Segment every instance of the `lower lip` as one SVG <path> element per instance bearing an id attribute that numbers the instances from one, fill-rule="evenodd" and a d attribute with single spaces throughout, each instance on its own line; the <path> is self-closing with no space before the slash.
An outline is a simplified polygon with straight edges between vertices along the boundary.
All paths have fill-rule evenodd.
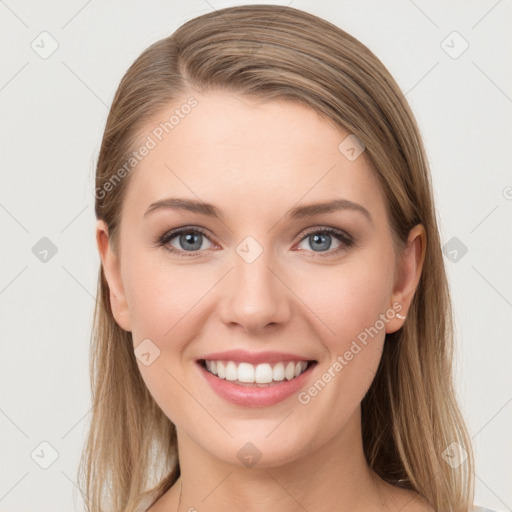
<path id="1" fill-rule="evenodd" d="M 199 368 L 207 381 L 214 391 L 222 398 L 236 405 L 247 407 L 262 407 L 274 405 L 284 400 L 293 394 L 298 392 L 304 385 L 310 374 L 315 364 L 310 364 L 306 370 L 299 376 L 289 381 L 285 380 L 267 387 L 249 386 L 241 386 L 225 379 L 220 378 L 207 371 L 199 362 L 198 364 Z"/>

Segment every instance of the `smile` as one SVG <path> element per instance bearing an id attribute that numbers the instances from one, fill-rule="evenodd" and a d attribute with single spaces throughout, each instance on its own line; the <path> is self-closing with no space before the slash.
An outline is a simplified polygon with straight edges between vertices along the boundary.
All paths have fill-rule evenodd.
<path id="1" fill-rule="evenodd" d="M 276 352 L 261 352 L 257 353 L 240 350 L 232 350 L 205 355 L 196 361 L 197 367 L 211 390 L 221 399 L 237 406 L 246 407 L 266 407 L 276 405 L 296 394 L 305 386 L 312 377 L 313 370 L 319 361 L 307 359 L 303 356 Z"/>
<path id="2" fill-rule="evenodd" d="M 286 380 L 289 381 L 298 377 L 307 370 L 308 366 L 314 361 L 288 361 L 269 363 L 252 364 L 248 362 L 243 362 L 212 360 L 202 360 L 203 367 L 211 374 L 240 386 L 251 386 L 266 387 L 274 385 Z"/>

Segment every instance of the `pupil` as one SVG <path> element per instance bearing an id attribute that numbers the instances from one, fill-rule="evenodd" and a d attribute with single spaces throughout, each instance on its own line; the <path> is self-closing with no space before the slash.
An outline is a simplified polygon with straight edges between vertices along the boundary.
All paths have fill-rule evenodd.
<path id="1" fill-rule="evenodd" d="M 321 235 L 317 234 L 316 235 L 312 235 L 312 237 L 314 241 L 313 247 L 316 247 L 320 249 L 325 249 L 326 251 L 329 247 L 329 241 L 330 235 L 324 234 Z"/>
<path id="2" fill-rule="evenodd" d="M 198 243 L 197 240 L 202 235 L 198 234 L 193 234 L 189 233 L 181 236 L 182 240 L 184 239 L 187 243 L 182 244 L 187 250 L 192 249 L 199 249 L 201 246 L 201 242 Z"/>

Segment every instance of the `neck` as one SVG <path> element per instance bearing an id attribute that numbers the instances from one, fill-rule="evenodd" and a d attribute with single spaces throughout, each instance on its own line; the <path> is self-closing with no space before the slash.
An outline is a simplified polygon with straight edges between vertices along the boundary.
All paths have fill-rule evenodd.
<path id="1" fill-rule="evenodd" d="M 361 435 L 360 412 L 359 408 L 349 420 L 341 432 L 337 433 L 324 445 L 310 453 L 305 452 L 298 458 L 278 466 L 266 467 L 244 467 L 229 464 L 216 458 L 178 430 L 178 441 L 181 476 L 171 490 L 165 507 L 166 511 L 195 512 L 217 512 L 231 510 L 243 504 L 244 512 L 260 512 L 277 509 L 281 512 L 292 512 L 301 508 L 305 510 L 352 512 L 378 509 L 382 506 L 380 480 L 369 468 L 364 457 Z"/>

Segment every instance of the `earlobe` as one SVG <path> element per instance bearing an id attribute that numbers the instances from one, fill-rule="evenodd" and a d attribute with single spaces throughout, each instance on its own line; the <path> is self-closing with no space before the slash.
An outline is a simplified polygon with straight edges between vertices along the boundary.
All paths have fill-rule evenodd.
<path id="1" fill-rule="evenodd" d="M 397 312 L 396 316 L 388 325 L 386 332 L 390 333 L 398 330 L 404 323 L 421 276 L 426 250 L 427 239 L 425 230 L 422 224 L 417 224 L 410 232 L 408 237 L 407 244 L 400 257 L 400 265 L 398 274 L 393 291 L 392 301 L 393 307 Z"/>
<path id="2" fill-rule="evenodd" d="M 109 236 L 108 227 L 103 220 L 98 220 L 96 228 L 96 240 L 105 276 L 109 287 L 111 307 L 115 321 L 121 328 L 127 331 L 131 331 L 131 322 L 123 284 L 121 275 L 120 260 L 118 255 L 114 250 Z"/>

